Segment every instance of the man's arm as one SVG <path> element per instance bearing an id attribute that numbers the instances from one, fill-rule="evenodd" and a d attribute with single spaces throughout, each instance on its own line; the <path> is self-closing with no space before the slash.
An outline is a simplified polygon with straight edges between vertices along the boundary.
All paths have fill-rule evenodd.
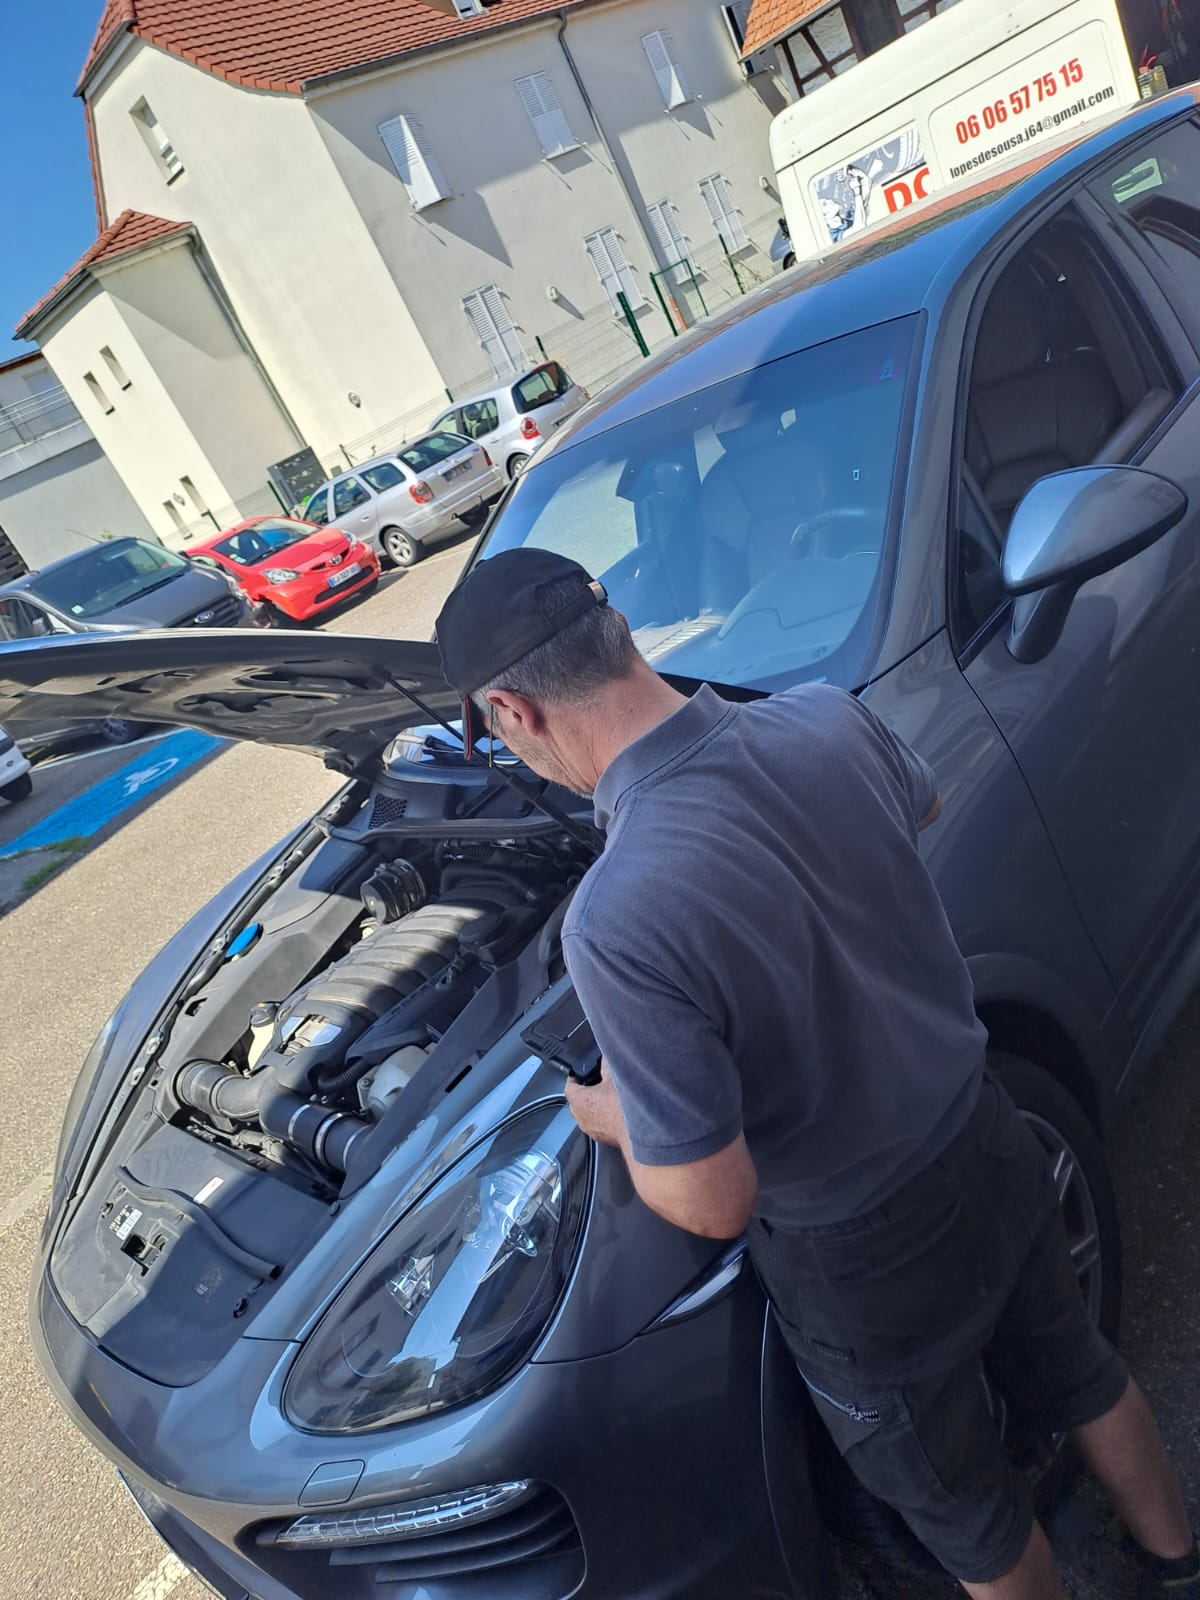
<path id="1" fill-rule="evenodd" d="M 621 1149 L 638 1195 L 651 1210 L 680 1229 L 705 1237 L 728 1240 L 739 1236 L 750 1222 L 758 1192 L 757 1173 L 742 1133 L 721 1151 L 693 1162 L 666 1166 L 650 1166 L 637 1162 L 631 1152 L 629 1135 L 612 1080 L 606 1070 L 599 1085 L 587 1088 L 571 1080 L 567 1089 L 568 1103 L 583 1132 L 594 1139 Z"/>

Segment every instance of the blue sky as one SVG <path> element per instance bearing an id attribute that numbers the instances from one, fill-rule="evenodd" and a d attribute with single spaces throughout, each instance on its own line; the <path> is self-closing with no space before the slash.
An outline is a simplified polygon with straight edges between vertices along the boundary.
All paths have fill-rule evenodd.
<path id="1" fill-rule="evenodd" d="M 4 0 L 4 91 L 0 98 L 0 201 L 7 224 L 5 248 L 0 253 L 0 361 L 34 350 L 34 346 L 10 339 L 15 323 L 58 279 L 95 238 L 96 222 L 81 102 L 72 97 L 75 83 L 103 8 L 103 0 Z"/>

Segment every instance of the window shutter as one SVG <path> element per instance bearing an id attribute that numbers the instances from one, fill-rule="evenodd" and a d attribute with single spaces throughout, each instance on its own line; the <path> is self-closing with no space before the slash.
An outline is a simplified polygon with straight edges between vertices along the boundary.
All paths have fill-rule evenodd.
<path id="1" fill-rule="evenodd" d="M 421 123 L 410 115 L 401 114 L 380 124 L 378 130 L 393 164 L 407 191 L 414 209 L 420 210 L 450 196 L 451 192 L 429 146 Z"/>
<path id="2" fill-rule="evenodd" d="M 585 239 L 585 245 L 590 260 L 614 310 L 621 313 L 618 291 L 623 291 L 631 309 L 637 310 L 646 303 L 626 257 L 622 243 L 612 228 L 605 228 Z"/>
<path id="3" fill-rule="evenodd" d="M 647 213 L 655 240 L 662 260 L 668 268 L 674 269 L 671 274 L 673 281 L 682 282 L 686 278 L 687 242 L 679 227 L 677 214 L 671 202 L 665 201 L 647 206 Z"/>
<path id="4" fill-rule="evenodd" d="M 551 156 L 562 154 L 578 147 L 563 111 L 549 73 L 542 72 L 517 80 L 515 87 L 537 135 L 544 153 Z"/>
<path id="5" fill-rule="evenodd" d="M 700 188 L 715 229 L 730 252 L 745 248 L 749 243 L 741 218 L 734 205 L 727 180 L 718 174 L 701 181 Z"/>
<path id="6" fill-rule="evenodd" d="M 644 35 L 642 41 L 650 65 L 655 74 L 665 107 L 673 109 L 686 103 L 691 99 L 691 94 L 675 53 L 671 34 L 663 29 Z"/>
<path id="7" fill-rule="evenodd" d="M 497 377 L 511 376 L 528 364 L 521 341 L 512 323 L 502 295 L 495 285 L 486 285 L 464 297 L 462 304 L 471 326 Z"/>

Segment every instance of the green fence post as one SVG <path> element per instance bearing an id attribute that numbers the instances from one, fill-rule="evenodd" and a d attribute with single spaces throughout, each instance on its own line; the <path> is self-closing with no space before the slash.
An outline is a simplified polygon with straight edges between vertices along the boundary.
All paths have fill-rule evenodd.
<path id="1" fill-rule="evenodd" d="M 739 293 L 743 295 L 747 292 L 743 285 L 735 263 L 723 235 L 719 235 L 722 247 Z"/>
<path id="2" fill-rule="evenodd" d="M 548 361 L 549 357 L 543 342 L 542 338 L 539 334 L 535 334 L 535 341 L 538 349 L 543 361 Z"/>
<path id="3" fill-rule="evenodd" d="M 628 324 L 643 357 L 649 357 L 650 351 L 631 308 L 624 290 L 618 290 L 617 299 L 621 310 Z"/>
<path id="4" fill-rule="evenodd" d="M 661 308 L 671 330 L 673 336 L 678 337 L 679 333 L 674 317 L 670 313 L 660 282 L 660 273 L 651 273 L 651 279 Z"/>
<path id="5" fill-rule="evenodd" d="M 290 508 L 286 505 L 273 480 L 269 480 L 268 485 L 282 512 L 286 515 L 290 515 Z"/>
<path id="6" fill-rule="evenodd" d="M 455 398 L 452 391 L 448 385 L 444 387 L 444 391 L 449 402 L 453 405 L 455 402 Z"/>
<path id="7" fill-rule="evenodd" d="M 345 446 L 339 443 L 338 448 L 346 462 L 347 469 L 352 470 L 354 465 L 351 459 L 348 451 Z"/>

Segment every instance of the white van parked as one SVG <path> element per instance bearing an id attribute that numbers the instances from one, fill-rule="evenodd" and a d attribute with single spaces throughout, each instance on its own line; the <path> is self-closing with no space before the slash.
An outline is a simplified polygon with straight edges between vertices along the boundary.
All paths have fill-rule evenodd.
<path id="1" fill-rule="evenodd" d="M 957 181 L 979 178 L 990 166 L 1139 99 L 1139 87 L 1115 0 L 1023 0 L 1001 5 L 991 0 L 964 0 L 780 113 L 771 126 L 771 152 L 790 235 L 790 252 L 799 260 L 817 255 Z"/>

